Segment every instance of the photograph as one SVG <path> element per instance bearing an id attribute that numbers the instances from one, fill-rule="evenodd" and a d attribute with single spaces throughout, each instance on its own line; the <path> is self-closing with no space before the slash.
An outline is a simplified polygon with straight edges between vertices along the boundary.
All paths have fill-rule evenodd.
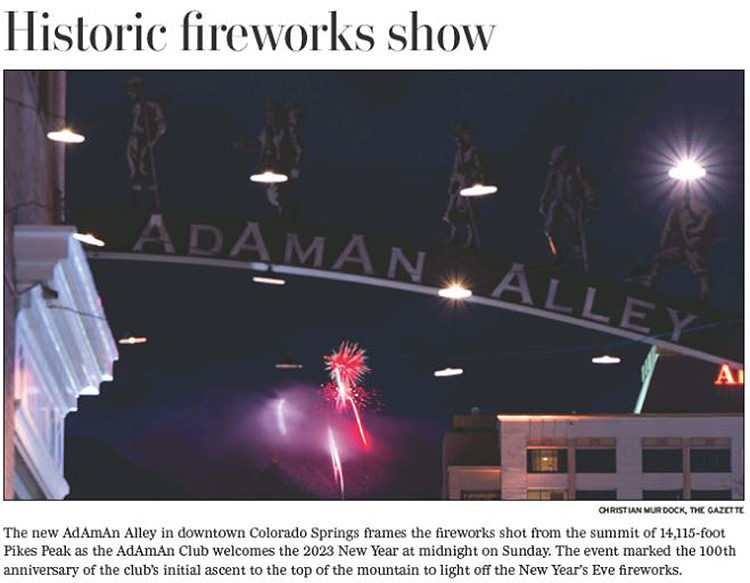
<path id="1" fill-rule="evenodd" d="M 4 70 L 4 500 L 244 500 L 647 501 L 744 500 L 744 70 L 676 70 L 141 70 Z"/>

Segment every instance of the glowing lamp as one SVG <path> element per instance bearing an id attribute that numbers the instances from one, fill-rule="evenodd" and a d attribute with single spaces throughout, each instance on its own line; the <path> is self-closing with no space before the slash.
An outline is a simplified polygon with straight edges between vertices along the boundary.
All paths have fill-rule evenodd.
<path id="1" fill-rule="evenodd" d="M 441 369 L 435 370 L 433 374 L 436 377 L 446 377 L 462 375 L 464 371 L 462 368 L 456 368 L 448 366 Z"/>
<path id="2" fill-rule="evenodd" d="M 51 131 L 47 133 L 47 138 L 52 141 L 70 144 L 75 144 L 85 142 L 85 137 L 69 128 L 64 128 L 59 130 Z"/>
<path id="3" fill-rule="evenodd" d="M 252 277 L 253 282 L 263 284 L 280 286 L 281 285 L 285 285 L 286 281 L 284 279 L 271 277 L 257 276 Z"/>
<path id="4" fill-rule="evenodd" d="M 105 245 L 104 241 L 97 238 L 91 233 L 84 234 L 80 233 L 76 233 L 72 236 L 83 243 L 95 246 L 103 247 Z"/>
<path id="5" fill-rule="evenodd" d="M 442 289 L 438 291 L 439 296 L 446 298 L 458 300 L 460 299 L 464 299 L 471 296 L 472 294 L 471 290 L 465 288 L 460 284 L 456 283 Z"/>
<path id="6" fill-rule="evenodd" d="M 469 187 L 461 189 L 459 193 L 461 196 L 468 197 L 484 196 L 496 193 L 498 189 L 495 185 L 485 185 L 478 183 Z"/>
<path id="7" fill-rule="evenodd" d="M 128 345 L 142 344 L 147 342 L 147 339 L 144 337 L 139 337 L 129 336 L 118 341 L 119 344 Z"/>
<path id="8" fill-rule="evenodd" d="M 263 172 L 258 174 L 254 174 L 250 176 L 250 180 L 257 183 L 270 184 L 287 182 L 288 176 L 284 174 L 278 173 L 271 170 L 267 170 Z"/>
<path id="9" fill-rule="evenodd" d="M 677 165 L 669 170 L 669 175 L 672 179 L 687 181 L 698 179 L 704 177 L 706 174 L 706 170 L 693 160 L 681 160 Z"/>
<path id="10" fill-rule="evenodd" d="M 603 364 L 607 365 L 612 364 L 619 364 L 622 360 L 618 357 L 606 354 L 604 355 L 598 356 L 591 359 L 591 362 L 595 364 Z"/>

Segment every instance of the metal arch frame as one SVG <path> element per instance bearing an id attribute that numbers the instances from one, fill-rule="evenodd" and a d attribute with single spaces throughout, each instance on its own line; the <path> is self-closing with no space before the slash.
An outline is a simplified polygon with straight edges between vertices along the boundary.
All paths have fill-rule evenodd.
<path id="1" fill-rule="evenodd" d="M 360 275 L 316 268 L 300 267 L 274 263 L 241 261 L 209 257 L 119 252 L 90 251 L 86 254 L 92 259 L 138 261 L 219 267 L 263 272 L 271 270 L 275 273 L 293 275 L 368 285 L 436 296 L 440 288 L 431 286 L 364 275 Z M 475 295 L 467 298 L 463 301 L 525 314 L 570 324 L 670 350 L 687 356 L 718 364 L 726 363 L 734 367 L 744 367 L 743 363 L 731 360 L 665 340 L 658 337 L 645 335 L 589 320 L 530 306 Z"/>

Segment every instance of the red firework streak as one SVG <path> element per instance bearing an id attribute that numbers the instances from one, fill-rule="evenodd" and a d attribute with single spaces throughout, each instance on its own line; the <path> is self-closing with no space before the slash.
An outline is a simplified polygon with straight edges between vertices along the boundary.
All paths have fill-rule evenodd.
<path id="1" fill-rule="evenodd" d="M 330 356 L 324 356 L 326 368 L 335 384 L 337 390 L 335 402 L 337 410 L 344 410 L 347 406 L 351 406 L 363 444 L 367 447 L 368 443 L 362 424 L 356 395 L 365 393 L 357 384 L 369 369 L 365 363 L 365 351 L 356 344 L 344 341 Z"/>

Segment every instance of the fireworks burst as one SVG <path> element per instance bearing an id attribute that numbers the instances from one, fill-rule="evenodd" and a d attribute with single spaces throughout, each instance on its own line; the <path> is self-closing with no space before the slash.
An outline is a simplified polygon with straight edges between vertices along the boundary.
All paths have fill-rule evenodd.
<path id="1" fill-rule="evenodd" d="M 329 356 L 324 356 L 324 361 L 332 379 L 340 382 L 348 386 L 356 385 L 369 370 L 365 363 L 365 350 L 359 348 L 358 344 L 345 341 L 340 344 L 339 349 L 335 351 Z"/>
<path id="2" fill-rule="evenodd" d="M 351 398 L 356 404 L 360 411 L 378 412 L 381 408 L 380 394 L 378 390 L 369 388 L 359 385 L 349 387 L 347 399 Z M 337 406 L 340 400 L 340 392 L 339 385 L 335 382 L 330 382 L 320 387 L 320 393 L 326 402 L 331 406 Z"/>
<path id="3" fill-rule="evenodd" d="M 345 341 L 330 356 L 323 356 L 327 371 L 334 382 L 324 387 L 324 394 L 329 402 L 334 401 L 337 410 L 343 411 L 350 405 L 364 446 L 369 447 L 359 412 L 360 404 L 365 397 L 366 393 L 358 384 L 364 374 L 370 370 L 365 363 L 365 350 L 359 348 L 358 344 Z M 335 398 L 331 398 L 335 392 Z"/>

